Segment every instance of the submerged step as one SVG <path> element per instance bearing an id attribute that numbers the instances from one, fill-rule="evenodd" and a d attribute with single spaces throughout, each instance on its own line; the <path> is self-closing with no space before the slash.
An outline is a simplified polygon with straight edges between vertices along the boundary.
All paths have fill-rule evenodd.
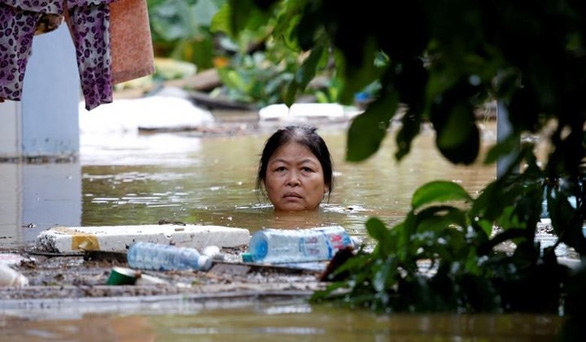
<path id="1" fill-rule="evenodd" d="M 36 249 L 41 251 L 59 253 L 90 251 L 126 252 L 129 245 L 138 241 L 151 242 L 165 244 L 171 244 L 181 247 L 191 247 L 200 250 L 211 245 L 222 247 L 235 247 L 250 243 L 250 233 L 248 229 L 221 226 L 201 225 L 133 225 L 125 226 L 55 227 L 41 232 L 37 237 L 35 243 Z"/>

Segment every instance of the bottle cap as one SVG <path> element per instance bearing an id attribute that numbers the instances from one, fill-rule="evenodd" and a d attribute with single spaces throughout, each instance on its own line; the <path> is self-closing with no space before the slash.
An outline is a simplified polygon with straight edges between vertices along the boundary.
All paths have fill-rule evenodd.
<path id="1" fill-rule="evenodd" d="M 241 254 L 242 260 L 242 262 L 253 262 L 253 259 L 251 254 L 246 252 Z"/>
<path id="2" fill-rule="evenodd" d="M 106 285 L 134 285 L 137 280 L 141 276 L 141 272 L 133 269 L 120 267 L 113 267 L 107 280 Z"/>
<path id="3" fill-rule="evenodd" d="M 206 271 L 210 269 L 212 265 L 212 259 L 206 256 L 202 255 L 198 257 L 198 269 L 204 271 Z"/>

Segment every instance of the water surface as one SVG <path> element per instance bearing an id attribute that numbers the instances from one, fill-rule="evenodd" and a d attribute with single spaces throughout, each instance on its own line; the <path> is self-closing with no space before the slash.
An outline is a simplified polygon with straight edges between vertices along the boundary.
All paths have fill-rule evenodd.
<path id="1" fill-rule="evenodd" d="M 322 125 L 319 130 L 329 146 L 334 158 L 335 190 L 319 214 L 308 216 L 275 216 L 270 206 L 254 188 L 258 159 L 264 142 L 274 127 L 236 134 L 203 136 L 195 133 L 179 133 L 82 135 L 81 157 L 79 163 L 59 164 L 0 164 L 0 232 L 4 246 L 22 247 L 31 244 L 40 231 L 56 225 L 81 226 L 157 224 L 160 220 L 246 228 L 252 231 L 266 227 L 286 228 L 337 224 L 369 243 L 363 223 L 371 216 L 379 217 L 390 227 L 402 220 L 409 208 L 411 195 L 420 186 L 429 181 L 443 179 L 458 182 L 474 196 L 495 177 L 496 166 L 477 165 L 466 167 L 450 165 L 435 149 L 433 132 L 426 129 L 415 142 L 411 154 L 399 163 L 392 157 L 395 150 L 392 135 L 386 138 L 377 154 L 363 163 L 349 163 L 344 160 L 346 144 L 346 125 Z M 154 302 L 140 307 L 111 307 L 103 312 L 92 311 L 83 304 L 72 311 L 49 307 L 23 320 L 23 311 L 16 315 L 7 311 L 0 317 L 1 341 L 223 341 L 228 340 L 281 341 L 431 341 L 551 341 L 560 323 L 557 317 L 525 316 L 376 315 L 358 310 L 343 310 L 310 305 L 301 300 L 269 303 L 197 303 L 181 302 L 163 307 Z M 485 149 L 495 142 L 495 126 L 491 122 L 483 124 L 483 144 Z"/>
<path id="2" fill-rule="evenodd" d="M 271 207 L 255 187 L 258 158 L 264 142 L 270 132 L 229 136 L 200 137 L 187 134 L 163 134 L 138 136 L 139 146 L 153 146 L 147 150 L 114 149 L 109 154 L 100 149 L 82 157 L 82 204 L 81 225 L 100 225 L 151 224 L 161 220 L 210 225 L 217 225 L 246 228 L 252 231 L 267 227 L 308 227 L 324 224 L 341 224 L 352 234 L 364 236 L 364 221 L 371 216 L 381 217 L 390 227 L 400 221 L 408 209 L 412 192 L 426 182 L 437 179 L 457 181 L 474 195 L 495 177 L 495 167 L 478 165 L 468 168 L 451 165 L 434 150 L 432 131 L 427 131 L 415 142 L 414 153 L 399 163 L 394 160 L 393 138 L 388 136 L 377 155 L 362 163 L 345 162 L 346 134 L 345 127 L 322 127 L 320 131 L 333 153 L 335 176 L 335 188 L 320 214 L 316 216 L 275 217 Z M 487 129 L 487 141 L 494 133 Z"/>
<path id="3" fill-rule="evenodd" d="M 5 318 L 0 341 L 82 341 L 86 342 L 109 341 L 174 341 L 347 341 L 472 342 L 476 341 L 499 342 L 547 342 L 554 341 L 561 322 L 560 318 L 536 315 L 378 315 L 369 312 L 342 310 L 325 306 L 313 307 L 301 302 L 276 302 L 240 307 L 207 308 L 198 307 L 187 313 L 170 315 L 131 314 L 125 315 L 86 314 L 82 317 L 62 318 L 56 325 L 54 321 L 30 321 Z"/>

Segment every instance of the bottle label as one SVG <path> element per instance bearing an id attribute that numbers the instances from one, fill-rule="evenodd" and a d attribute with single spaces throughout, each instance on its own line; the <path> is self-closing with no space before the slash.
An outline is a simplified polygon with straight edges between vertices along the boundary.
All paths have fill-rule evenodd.
<path id="1" fill-rule="evenodd" d="M 312 236 L 308 237 L 299 239 L 300 246 L 300 250 L 303 255 L 306 256 L 317 259 L 324 258 L 329 258 L 329 254 L 331 253 L 331 248 L 329 248 L 328 243 L 324 244 L 323 238 L 318 236 Z"/>
<path id="2" fill-rule="evenodd" d="M 346 231 L 341 227 L 330 227 L 294 230 L 266 229 L 256 232 L 251 238 L 249 247 L 249 251 L 254 261 L 273 263 L 284 263 L 314 261 L 330 260 L 337 251 L 347 246 L 353 246 L 352 241 Z"/>

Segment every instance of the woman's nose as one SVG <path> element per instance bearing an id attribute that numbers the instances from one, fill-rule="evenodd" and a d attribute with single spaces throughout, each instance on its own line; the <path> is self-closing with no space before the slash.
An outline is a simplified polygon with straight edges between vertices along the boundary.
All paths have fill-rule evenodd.
<path id="1" fill-rule="evenodd" d="M 292 186 L 296 186 L 300 184 L 299 178 L 296 172 L 291 172 L 288 177 L 287 181 L 287 185 Z"/>

